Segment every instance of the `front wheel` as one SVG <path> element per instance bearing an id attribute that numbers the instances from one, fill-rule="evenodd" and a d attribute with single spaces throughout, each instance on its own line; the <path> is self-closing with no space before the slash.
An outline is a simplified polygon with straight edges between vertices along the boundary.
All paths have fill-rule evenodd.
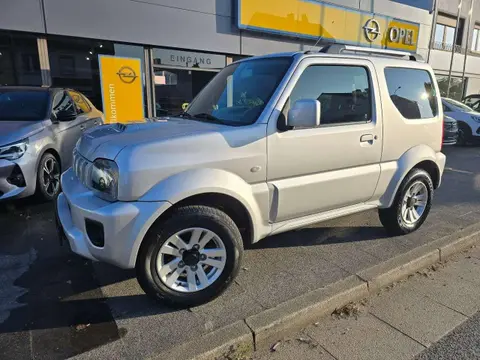
<path id="1" fill-rule="evenodd" d="M 56 157 L 50 153 L 45 153 L 42 157 L 39 163 L 37 171 L 37 175 L 36 194 L 41 200 L 46 201 L 51 201 L 56 198 L 60 191 L 60 176 L 61 174 L 60 165 Z"/>
<path id="2" fill-rule="evenodd" d="M 136 267 L 137 277 L 139 283 L 147 295 L 172 305 L 182 307 L 199 305 L 208 302 L 221 294 L 230 284 L 238 274 L 243 254 L 243 250 L 241 234 L 233 220 L 225 213 L 215 208 L 197 205 L 180 208 L 164 222 L 156 223 L 147 234 L 138 255 Z"/>
<path id="3" fill-rule="evenodd" d="M 429 174 L 425 171 L 421 169 L 413 169 L 407 176 L 402 183 L 398 191 L 391 207 L 386 209 L 379 209 L 379 217 L 382 224 L 390 235 L 401 235 L 410 233 L 416 230 L 423 224 L 427 217 L 431 207 L 433 195 L 433 183 Z"/>

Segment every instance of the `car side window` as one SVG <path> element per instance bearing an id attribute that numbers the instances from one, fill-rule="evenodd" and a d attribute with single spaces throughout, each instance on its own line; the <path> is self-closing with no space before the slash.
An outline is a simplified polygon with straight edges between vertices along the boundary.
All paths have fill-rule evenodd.
<path id="1" fill-rule="evenodd" d="M 385 75 L 391 100 L 400 113 L 407 119 L 417 119 L 432 118 L 438 115 L 437 96 L 432 78 L 427 70 L 404 68 L 391 68 L 385 68 Z"/>
<path id="2" fill-rule="evenodd" d="M 87 113 L 91 111 L 91 109 L 89 105 L 86 101 L 84 97 L 79 93 L 74 91 L 68 91 L 69 94 L 72 98 L 75 104 L 76 110 L 78 114 L 82 114 Z"/>
<path id="3" fill-rule="evenodd" d="M 303 99 L 317 99 L 321 104 L 321 113 L 320 126 L 325 126 L 341 124 L 362 123 L 371 121 L 372 115 L 372 106 L 370 82 L 368 70 L 364 67 L 360 66 L 318 65 L 308 66 L 302 74 L 296 84 L 290 96 L 289 105 L 293 106 L 296 101 Z"/>
<path id="4" fill-rule="evenodd" d="M 55 96 L 54 97 L 52 105 L 52 111 L 55 116 L 57 116 L 59 112 L 66 114 L 76 115 L 77 114 L 74 103 L 72 99 L 66 91 L 60 91 L 62 92 L 57 92 Z"/>

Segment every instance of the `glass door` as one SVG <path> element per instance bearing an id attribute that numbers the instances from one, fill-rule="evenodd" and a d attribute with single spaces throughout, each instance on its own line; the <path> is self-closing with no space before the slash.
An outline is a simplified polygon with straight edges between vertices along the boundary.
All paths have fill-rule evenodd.
<path id="1" fill-rule="evenodd" d="M 200 91 L 215 75 L 217 71 L 211 71 L 186 69 L 168 68 L 154 67 L 154 73 L 155 95 L 155 112 L 156 116 L 171 116 L 180 114 Z"/>

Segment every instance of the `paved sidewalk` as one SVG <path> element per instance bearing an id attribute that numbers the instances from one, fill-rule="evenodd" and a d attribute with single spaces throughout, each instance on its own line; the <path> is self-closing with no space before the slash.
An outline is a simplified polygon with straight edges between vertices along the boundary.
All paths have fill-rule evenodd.
<path id="1" fill-rule="evenodd" d="M 441 348 L 431 354 L 426 349 L 464 322 L 477 313 L 480 308 L 480 248 L 475 248 L 455 256 L 447 261 L 421 271 L 406 280 L 391 286 L 378 294 L 357 303 L 350 304 L 292 336 L 272 343 L 269 351 L 254 354 L 253 359 L 258 360 L 319 359 L 358 360 L 411 359 L 418 355 L 417 360 L 436 359 L 442 357 Z M 478 344 L 471 344 L 478 347 L 472 349 L 471 354 L 480 355 Z M 462 344 L 462 350 L 469 351 L 469 344 Z"/>

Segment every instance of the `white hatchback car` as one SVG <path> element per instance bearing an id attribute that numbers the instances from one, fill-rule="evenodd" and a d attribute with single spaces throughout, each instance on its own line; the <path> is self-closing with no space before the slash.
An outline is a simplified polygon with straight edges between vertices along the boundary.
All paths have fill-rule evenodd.
<path id="1" fill-rule="evenodd" d="M 442 98 L 442 101 L 444 114 L 456 120 L 458 124 L 458 136 L 457 145 L 463 145 L 478 141 L 480 138 L 480 113 L 475 111 L 461 102 L 448 98 Z"/>

